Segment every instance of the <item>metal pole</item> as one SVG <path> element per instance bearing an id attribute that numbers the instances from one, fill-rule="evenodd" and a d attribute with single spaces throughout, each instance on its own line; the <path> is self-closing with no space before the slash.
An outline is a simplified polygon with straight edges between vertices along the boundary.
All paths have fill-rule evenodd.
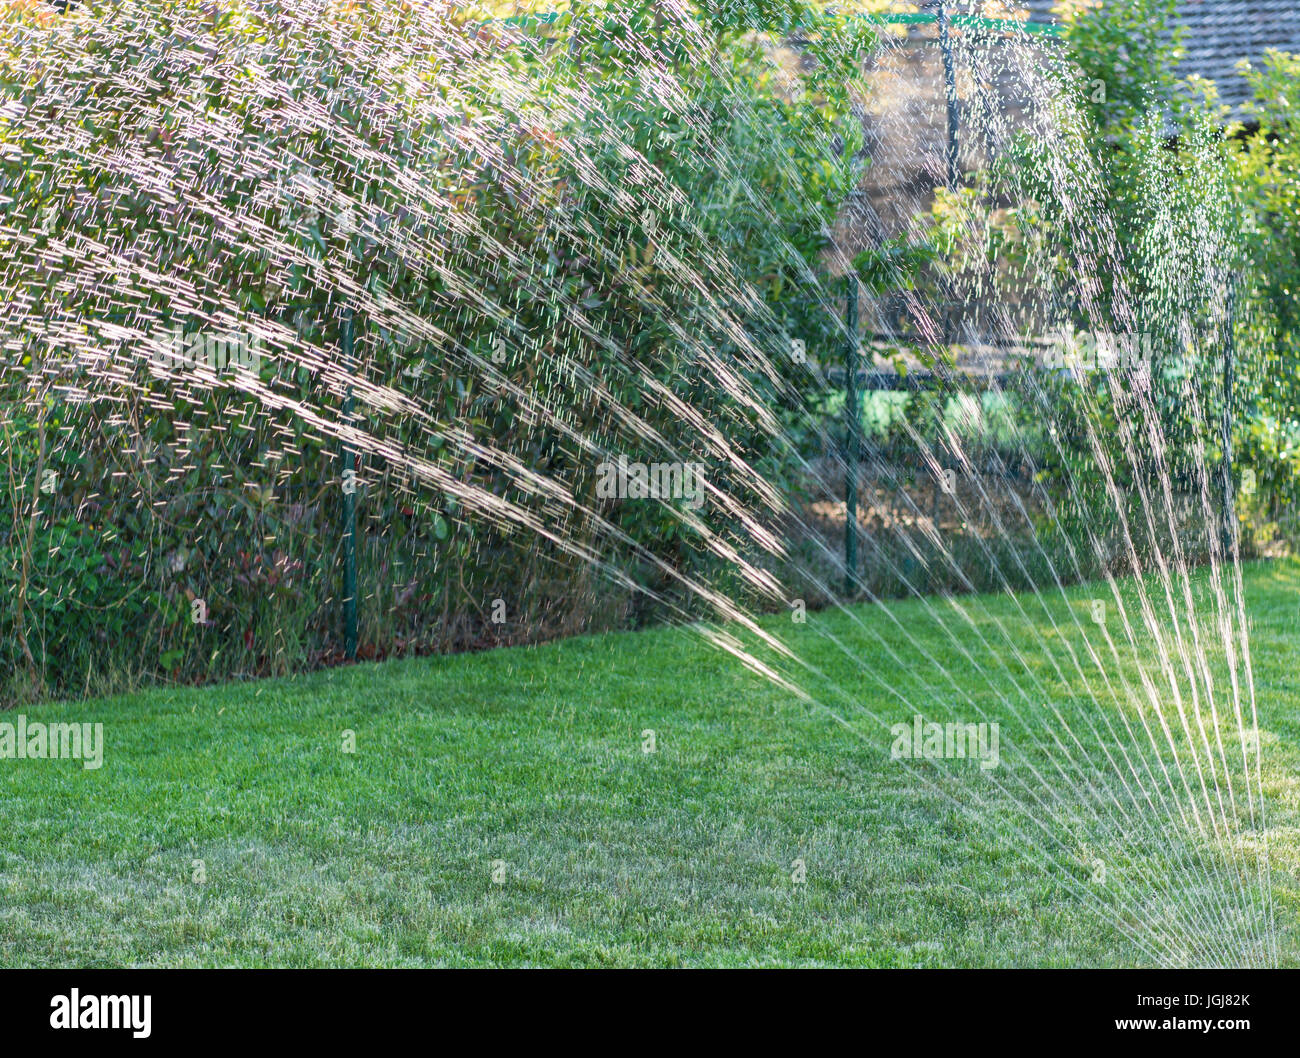
<path id="1" fill-rule="evenodd" d="M 958 102 L 955 83 L 955 69 L 949 31 L 949 20 L 945 4 L 940 0 L 937 19 L 940 35 L 940 43 L 944 73 L 947 126 L 946 183 L 949 190 L 955 192 L 959 182 L 958 157 Z M 953 321 L 950 301 L 945 301 L 942 328 L 945 345 L 950 347 L 953 337 Z"/>
<path id="2" fill-rule="evenodd" d="M 857 384 L 858 359 L 858 281 L 856 273 L 852 272 L 847 276 L 846 323 L 849 338 L 846 347 L 846 394 L 845 493 L 846 507 L 844 595 L 847 600 L 855 594 L 857 527 L 857 467 L 860 456 L 860 426 Z"/>
<path id="3" fill-rule="evenodd" d="M 947 119 L 947 185 L 950 190 L 956 190 L 959 181 L 958 162 L 958 103 L 955 82 L 955 72 L 949 30 L 949 20 L 945 4 L 940 2 L 938 12 L 938 23 L 940 35 L 940 42 L 944 72 Z"/>
<path id="4" fill-rule="evenodd" d="M 1222 459 L 1221 474 L 1224 493 L 1224 508 L 1221 529 L 1221 541 L 1225 563 L 1233 559 L 1233 544 L 1236 536 L 1235 491 L 1232 469 L 1232 407 L 1234 378 L 1235 344 L 1234 326 L 1235 322 L 1237 279 L 1235 274 L 1228 279 L 1226 334 L 1223 371 L 1223 407 L 1221 423 Z"/>
<path id="5" fill-rule="evenodd" d="M 344 535 L 344 589 L 345 655 L 349 661 L 355 661 L 358 647 L 357 614 L 356 505 L 355 488 L 355 473 L 356 461 L 354 447 L 345 441 L 343 446 L 345 487 L 343 497 Z M 354 324 L 352 308 L 348 307 L 343 312 L 341 335 L 342 355 L 350 376 L 354 370 Z M 351 426 L 355 404 L 351 384 L 347 388 L 344 406 L 344 425 Z"/>

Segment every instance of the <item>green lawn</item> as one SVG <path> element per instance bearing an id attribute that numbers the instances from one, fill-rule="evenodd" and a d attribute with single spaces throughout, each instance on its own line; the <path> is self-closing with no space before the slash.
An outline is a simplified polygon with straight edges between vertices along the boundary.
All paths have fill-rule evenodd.
<path id="1" fill-rule="evenodd" d="M 477 654 L 341 668 L 302 677 L 26 709 L 29 719 L 104 723 L 105 764 L 95 772 L 70 762 L 0 760 L 0 965 L 870 965 L 1120 965 L 1142 961 L 1109 914 L 1089 904 L 1063 874 L 1034 861 L 1000 814 L 978 821 L 945 796 L 942 764 L 924 764 L 930 783 L 889 758 L 888 734 L 842 710 L 851 730 L 681 630 L 662 629 Z M 1300 673 L 1300 563 L 1247 569 L 1282 962 L 1298 962 L 1291 924 L 1300 908 Z M 917 600 L 894 605 L 897 625 L 876 608 L 813 615 L 791 634 L 802 656 L 820 666 L 826 688 L 904 720 L 909 712 L 861 673 L 885 671 L 892 686 L 924 685 L 925 665 L 897 666 L 864 627 L 903 650 L 902 626 L 961 678 L 970 673 Z M 1214 852 L 1175 845 L 1203 875 Z M 989 617 L 1013 614 L 1006 596 L 986 600 Z M 1147 852 L 1137 843 L 1112 855 L 1140 859 Z M 356 753 L 342 752 L 343 731 L 355 731 Z M 803 885 L 790 878 L 797 858 L 807 866 Z M 656 753 L 642 752 L 646 729 L 655 732 Z M 822 633 L 830 630 L 852 649 L 842 653 Z M 1070 594 L 1080 608 L 1092 594 L 1085 588 Z"/>

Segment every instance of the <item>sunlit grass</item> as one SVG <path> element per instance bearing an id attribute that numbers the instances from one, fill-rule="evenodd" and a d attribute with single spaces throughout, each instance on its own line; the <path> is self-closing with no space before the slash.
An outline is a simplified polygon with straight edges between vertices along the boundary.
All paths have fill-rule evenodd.
<path id="1" fill-rule="evenodd" d="M 0 833 L 0 962 L 6 965 L 536 965 L 1120 965 L 1142 957 L 1062 876 L 1035 864 L 997 819 L 977 821 L 889 758 L 887 739 L 848 730 L 680 630 L 660 629 L 477 654 L 335 669 L 303 677 L 27 709 L 31 718 L 104 722 L 105 767 L 89 772 L 75 762 L 0 761 L 5 826 Z M 1300 565 L 1286 562 L 1247 570 L 1279 927 L 1300 909 L 1300 784 L 1300 679 L 1293 663 L 1300 645 Z M 834 657 L 825 637 L 810 633 L 798 648 L 846 687 L 859 666 Z M 912 600 L 894 610 L 935 652 L 949 649 Z M 856 616 L 884 630 L 882 611 L 863 606 Z M 848 634 L 848 617 L 812 614 Z M 1294 943 L 1282 936 L 1282 961 L 1295 963 Z M 1011 602 L 990 598 L 989 612 L 1010 614 Z M 887 664 L 862 646 L 861 666 Z M 356 754 L 343 752 L 345 731 L 355 732 Z M 807 868 L 803 885 L 791 880 L 797 859 Z"/>

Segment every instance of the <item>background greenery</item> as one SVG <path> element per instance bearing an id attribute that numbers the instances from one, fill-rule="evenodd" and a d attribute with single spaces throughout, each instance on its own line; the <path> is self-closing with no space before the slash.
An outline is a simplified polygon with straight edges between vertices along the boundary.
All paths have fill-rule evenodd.
<path id="1" fill-rule="evenodd" d="M 328 26 L 304 23 L 279 3 L 123 3 L 46 24 L 47 45 L 36 60 L 27 32 L 35 15 L 9 19 L 0 56 L 0 85 L 26 120 L 3 123 L 7 296 L 30 306 L 31 329 L 2 376 L 8 516 L 0 526 L 0 577 L 13 606 L 0 609 L 0 671 L 19 673 L 12 693 L 70 693 L 160 677 L 175 679 L 288 671 L 338 654 L 340 445 L 288 407 L 261 408 L 232 386 L 200 394 L 149 375 L 138 346 L 114 337 L 109 325 L 145 335 L 165 324 L 274 322 L 294 347 L 339 363 L 341 303 L 356 304 L 358 375 L 399 386 L 428 416 L 371 416 L 363 426 L 374 442 L 412 453 L 467 489 L 536 511 L 542 502 L 501 465 L 463 455 L 475 447 L 518 455 L 526 470 L 563 482 L 618 532 L 572 520 L 561 532 L 646 589 L 695 605 L 662 571 L 718 565 L 662 506 L 597 500 L 594 452 L 703 458 L 701 432 L 674 413 L 664 393 L 688 402 L 755 466 L 780 474 L 770 435 L 692 359 L 702 347 L 734 365 L 762 401 L 795 406 L 816 396 L 752 362 L 734 343 L 739 330 L 765 342 L 793 327 L 814 346 L 832 325 L 816 305 L 791 294 L 819 284 L 827 228 L 861 168 L 847 114 L 850 82 L 871 32 L 831 18 L 805 39 L 817 73 L 795 94 L 746 22 L 793 26 L 808 14 L 802 3 L 701 11 L 704 44 L 661 19 L 652 3 L 621 5 L 617 32 L 583 37 L 580 62 L 571 62 L 568 16 L 511 45 L 463 11 L 461 31 L 480 44 L 459 69 L 381 69 L 341 44 L 401 33 L 414 12 L 390 5 L 341 6 Z M 362 455 L 362 656 L 471 646 L 647 619 L 593 573 L 593 563 L 468 513 L 462 505 Z M 279 395 L 339 422 L 346 377 L 268 356 L 260 380 Z M 92 241 L 121 247 L 141 272 L 182 275 L 193 288 L 182 315 L 162 289 L 106 275 L 103 258 L 64 250 L 57 272 L 42 266 L 42 254 Z M 135 383 L 120 392 L 104 377 L 88 382 L 113 408 L 67 400 L 76 339 L 106 347 Z M 244 151 L 284 162 L 284 187 L 270 188 L 230 153 L 204 147 L 200 118 L 239 122 Z M 634 182 L 626 146 L 642 153 L 682 210 L 679 222 L 619 195 Z M 441 91 L 461 122 L 495 130 L 503 157 L 454 138 L 407 94 Z M 638 41 L 654 36 L 687 98 L 669 101 L 636 77 Z M 206 193 L 172 203 L 156 182 L 107 160 L 131 155 Z M 507 354 L 499 374 L 551 414 L 546 422 L 473 368 L 501 343 Z M 84 151 L 72 158 L 55 143 L 63 114 L 83 112 Z M 557 301 L 586 313 L 591 334 L 556 328 Z M 282 83 L 283 95 L 260 91 L 245 72 L 255 63 Z M 317 104 L 333 116 L 324 127 L 293 120 L 293 110 Z M 418 209 L 422 192 L 453 201 L 459 217 Z M 453 266 L 404 246 L 459 246 Z M 440 341 L 403 330 L 407 320 L 438 321 Z M 707 313 L 686 275 L 707 275 L 713 288 Z M 486 621 L 496 598 L 509 607 L 505 628 Z M 209 626 L 190 623 L 192 600 L 208 604 Z M 129 93 L 130 74 L 147 72 L 145 97 Z M 825 149 L 834 129 L 849 139 L 838 156 Z M 544 275 L 545 300 L 517 278 Z M 487 84 L 524 86 L 524 102 Z M 365 204 L 359 219 L 337 208 L 344 200 Z M 52 493 L 36 492 L 48 470 L 58 475 Z M 718 487 L 743 493 L 721 465 Z M 243 223 L 227 224 L 215 203 L 237 211 Z"/>
<path id="2" fill-rule="evenodd" d="M 455 650 L 641 624 L 699 611 L 698 599 L 669 570 L 699 579 L 745 605 L 764 606 L 721 553 L 754 554 L 745 524 L 711 515 L 708 541 L 676 509 L 596 498 L 594 451 L 700 460 L 738 503 L 759 505 L 757 477 L 800 503 L 817 493 L 806 466 L 841 429 L 833 391 L 775 351 L 799 334 L 813 355 L 839 357 L 837 285 L 825 273 L 826 234 L 866 166 L 855 112 L 871 24 L 799 2 L 701 3 L 695 37 L 646 2 L 620 3 L 615 34 L 586 36 L 564 16 L 508 46 L 491 7 L 463 11 L 463 65 L 380 67 L 342 43 L 399 37 L 414 10 L 391 4 L 341 4 L 326 25 L 299 21 L 291 4 L 170 1 L 90 5 L 54 20 L 33 6 L 4 8 L 1 42 L 0 284 L 8 304 L 25 306 L 25 327 L 4 346 L 0 391 L 0 695 L 6 702 L 167 682 L 288 673 L 340 658 L 340 429 L 348 377 L 340 360 L 342 303 L 356 309 L 358 377 L 408 393 L 423 415 L 367 414 L 366 434 L 467 491 L 542 517 L 546 505 L 513 468 L 466 452 L 510 452 L 525 470 L 565 484 L 593 514 L 564 519 L 570 551 L 476 515 L 449 490 L 413 482 L 403 462 L 361 457 L 362 657 Z M 1144 0 L 1079 15 L 1064 42 L 1083 71 L 1106 80 L 1105 100 L 1079 96 L 1090 153 L 1077 182 L 1115 222 L 1122 272 L 1136 281 L 1136 315 L 1166 328 L 1157 393 L 1175 485 L 1194 492 L 1219 460 L 1220 288 L 1170 280 L 1169 243 L 1187 247 L 1208 224 L 1234 253 L 1214 269 L 1239 276 L 1234 451 L 1245 551 L 1279 548 L 1295 535 L 1300 446 L 1297 423 L 1297 58 L 1277 55 L 1254 74 L 1256 134 L 1226 125 L 1207 87 L 1180 84 L 1158 32 L 1169 0 Z M 1030 453 L 1055 511 L 1036 528 L 1072 552 L 1111 501 L 1102 490 L 1065 493 L 1060 482 L 1096 476 L 1087 427 L 1113 444 L 1123 417 L 1104 385 L 1054 382 L 1000 408 L 981 444 L 1008 463 Z M 140 340 L 176 316 L 182 324 L 272 325 L 297 352 L 319 354 L 320 370 L 269 356 L 260 380 L 284 402 L 261 405 L 233 387 L 185 390 L 148 372 Z M 904 287 L 934 271 L 961 272 L 959 232 L 996 173 L 937 199 L 922 247 L 886 246 L 856 262 L 868 285 Z M 1062 290 L 1081 247 L 1061 218 L 1060 181 L 1031 184 L 978 254 L 1002 261 L 1021 286 L 1040 277 L 1013 266 L 1058 243 Z M 872 439 L 913 488 L 915 436 L 936 437 L 949 404 L 925 394 L 900 399 Z M 201 138 L 202 120 L 232 122 L 249 157 L 291 159 L 277 188 Z M 646 38 L 669 60 L 686 98 L 673 102 L 629 73 Z M 412 94 L 439 91 L 458 122 L 489 128 L 499 156 L 452 138 Z M 592 322 L 588 335 L 556 326 L 555 305 L 516 280 L 529 271 Z M 997 587 L 981 546 L 971 544 L 966 576 L 926 580 L 931 590 Z M 728 363 L 776 429 L 698 362 L 701 349 Z M 629 205 L 617 190 L 634 184 L 624 145 L 653 161 L 656 184 Z M 103 350 L 130 385 L 77 373 L 73 351 Z M 732 459 L 720 459 L 668 398 L 695 409 L 730 443 Z M 143 172 L 162 172 L 205 193 L 172 203 Z M 185 307 L 138 277 L 148 271 L 185 278 Z M 475 223 L 451 270 L 425 248 L 456 244 L 456 222 Z M 798 39 L 802 74 L 793 88 L 773 49 Z M 93 243 L 121 247 L 127 268 L 63 248 Z M 412 208 L 435 190 L 455 203 L 455 216 Z M 284 95 L 258 92 L 247 70 L 273 70 Z M 905 590 L 884 568 L 866 574 L 881 595 Z M 331 121 L 303 126 L 291 111 L 317 105 Z M 1178 318 L 1201 328 L 1190 348 L 1173 336 Z M 645 209 L 658 191 L 677 199 L 681 213 Z M 112 399 L 110 405 L 69 400 L 76 385 Z M 1032 174 L 1035 147 L 1026 141 L 1011 162 Z M 1079 325 L 1113 310 L 1107 287 Z M 1207 275 L 1196 260 L 1177 260 L 1174 275 Z M 1048 443 L 1046 422 L 1062 423 L 1069 444 Z M 83 150 L 63 150 L 70 114 Z M 708 276 L 710 303 L 682 275 Z M 193 600 L 206 601 L 209 624 L 191 622 Z M 510 614 L 504 626 L 488 620 L 498 598 Z M 219 206 L 238 210 L 247 224 L 223 223 Z M 505 362 L 480 371 L 504 338 Z M 577 16 L 604 18 L 600 6 L 576 4 Z M 347 224 L 337 205 L 365 204 Z"/>

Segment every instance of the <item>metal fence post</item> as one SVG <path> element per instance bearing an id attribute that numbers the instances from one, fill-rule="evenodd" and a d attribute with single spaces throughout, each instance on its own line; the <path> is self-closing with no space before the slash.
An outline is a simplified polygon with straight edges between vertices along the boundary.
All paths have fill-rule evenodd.
<path id="1" fill-rule="evenodd" d="M 345 440 L 343 447 L 344 465 L 343 515 L 344 519 L 344 597 L 345 655 L 348 660 L 355 661 L 358 647 L 357 610 L 356 504 L 355 479 L 356 457 L 354 447 Z M 350 378 L 354 370 L 354 322 L 352 309 L 348 307 L 343 310 L 341 334 L 341 351 Z M 351 384 L 348 385 L 343 409 L 345 426 L 351 426 L 355 405 Z"/>
<path id="2" fill-rule="evenodd" d="M 1223 452 L 1221 469 L 1224 508 L 1221 526 L 1221 542 L 1225 563 L 1233 558 L 1233 547 L 1236 536 L 1235 491 L 1232 466 L 1232 406 L 1235 364 L 1235 324 L 1237 289 L 1237 278 L 1234 274 L 1229 277 L 1226 312 L 1226 335 L 1223 371 L 1223 408 L 1221 426 Z"/>
<path id="3" fill-rule="evenodd" d="M 846 398 L 845 493 L 846 507 L 844 593 L 846 600 L 854 595 L 856 571 L 857 493 L 857 468 L 860 452 L 859 448 L 860 430 L 857 383 L 858 361 L 858 281 L 856 273 L 852 272 L 847 276 L 846 321 L 848 340 L 846 347 Z"/>
<path id="4" fill-rule="evenodd" d="M 955 190 L 958 185 L 959 176 L 958 167 L 958 103 L 955 82 L 955 72 L 949 30 L 949 21 L 945 3 L 940 3 L 938 13 L 938 22 L 944 74 L 947 117 L 947 185 L 950 190 Z"/>
<path id="5" fill-rule="evenodd" d="M 956 192 L 959 182 L 958 153 L 958 101 L 955 82 L 955 71 L 949 27 L 949 19 L 945 3 L 940 1 L 937 20 L 940 34 L 940 43 L 944 73 L 947 126 L 946 167 L 946 182 L 949 192 Z M 946 300 L 943 311 L 942 331 L 945 346 L 951 346 L 953 338 L 952 300 Z"/>

